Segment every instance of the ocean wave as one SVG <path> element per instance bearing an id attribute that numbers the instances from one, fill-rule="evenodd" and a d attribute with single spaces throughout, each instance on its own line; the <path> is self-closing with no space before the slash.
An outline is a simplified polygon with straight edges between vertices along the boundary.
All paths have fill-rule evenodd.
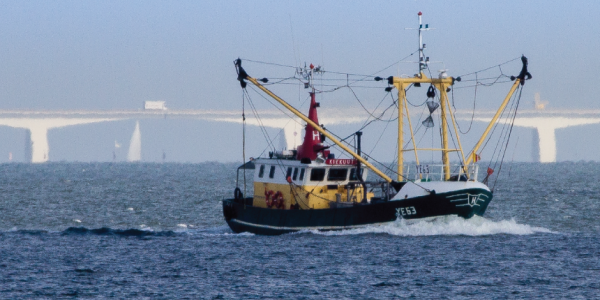
<path id="1" fill-rule="evenodd" d="M 93 235 L 101 235 L 128 236 L 140 237 L 151 236 L 172 236 L 177 234 L 176 232 L 168 230 L 169 231 L 157 231 L 141 229 L 113 229 L 105 227 L 100 228 L 96 229 L 90 229 L 83 227 L 70 227 L 63 231 L 62 232 L 63 235 L 84 235 L 88 234 Z"/>
<path id="2" fill-rule="evenodd" d="M 4 234 L 44 235 L 49 234 L 72 235 L 74 236 L 79 235 L 113 236 L 134 237 L 146 237 L 159 236 L 164 237 L 188 235 L 195 236 L 255 236 L 251 233 L 245 233 L 235 234 L 227 225 L 205 228 L 194 228 L 179 226 L 172 230 L 155 230 L 149 227 L 143 226 L 141 228 L 118 229 L 106 227 L 97 228 L 75 227 L 70 227 L 62 231 L 42 230 L 20 229 L 15 228 L 5 231 L 0 231 L 0 235 Z"/>
<path id="3" fill-rule="evenodd" d="M 310 231 L 314 234 L 327 235 L 348 235 L 374 233 L 382 233 L 399 236 L 440 236 L 444 235 L 451 236 L 455 235 L 472 236 L 481 236 L 501 234 L 520 235 L 529 235 L 537 233 L 554 233 L 546 228 L 517 223 L 514 219 L 508 220 L 495 221 L 477 216 L 467 219 L 456 216 L 445 216 L 427 220 L 400 220 L 383 225 L 371 225 L 361 228 L 338 231 Z"/>

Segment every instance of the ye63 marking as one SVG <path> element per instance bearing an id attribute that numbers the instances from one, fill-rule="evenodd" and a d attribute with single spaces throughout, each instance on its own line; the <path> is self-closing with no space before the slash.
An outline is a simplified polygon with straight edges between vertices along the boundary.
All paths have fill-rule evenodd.
<path id="1" fill-rule="evenodd" d="M 416 215 L 417 212 L 414 206 L 409 206 L 411 207 L 406 207 L 396 208 L 396 216 L 398 217 L 403 216 Z"/>

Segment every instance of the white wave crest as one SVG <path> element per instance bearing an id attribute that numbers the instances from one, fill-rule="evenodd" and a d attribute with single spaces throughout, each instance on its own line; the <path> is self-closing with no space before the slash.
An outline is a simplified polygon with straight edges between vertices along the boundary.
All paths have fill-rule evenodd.
<path id="1" fill-rule="evenodd" d="M 228 225 L 220 226 L 209 228 L 189 230 L 186 232 L 196 235 L 211 237 L 216 236 L 241 237 L 254 236 L 254 234 L 249 232 L 235 233 L 230 229 Z"/>
<path id="2" fill-rule="evenodd" d="M 449 235 L 479 236 L 501 234 L 528 235 L 538 233 L 553 233 L 549 229 L 522 224 L 517 223 L 514 219 L 508 220 L 494 221 L 477 216 L 467 219 L 456 216 L 445 216 L 427 220 L 411 220 L 407 221 L 403 219 L 383 225 L 371 225 L 360 228 L 347 230 L 322 232 L 316 231 L 311 231 L 312 233 L 324 235 L 347 235 L 373 233 L 385 233 L 398 236 L 426 236 Z"/>

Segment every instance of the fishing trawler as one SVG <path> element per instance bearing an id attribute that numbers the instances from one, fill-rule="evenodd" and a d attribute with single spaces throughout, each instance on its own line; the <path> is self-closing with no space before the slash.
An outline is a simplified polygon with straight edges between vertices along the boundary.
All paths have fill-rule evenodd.
<path id="1" fill-rule="evenodd" d="M 397 90 L 397 106 L 398 138 L 397 167 L 391 176 L 368 161 L 362 154 L 361 141 L 362 131 L 355 132 L 356 144 L 352 147 L 339 140 L 319 123 L 317 109 L 321 106 L 316 100 L 312 76 L 318 69 L 311 65 L 303 76 L 305 87 L 310 89 L 310 105 L 306 116 L 264 86 L 268 79 L 257 79 L 250 76 L 242 66 L 241 58 L 234 61 L 239 81 L 244 90 L 249 82 L 306 123 L 303 143 L 295 149 L 269 152 L 269 156 L 252 159 L 238 168 L 238 179 L 233 198 L 222 200 L 224 218 L 234 233 L 249 232 L 257 234 L 272 235 L 304 230 L 342 230 L 377 224 L 383 224 L 400 219 L 417 219 L 451 215 L 469 218 L 475 215 L 482 216 L 493 197 L 493 193 L 486 183 L 492 172 L 489 168 L 484 181 L 478 181 L 479 174 L 477 162 L 480 149 L 488 134 L 500 117 L 518 87 L 523 85 L 531 76 L 527 70 L 527 58 L 521 57 L 523 64 L 520 75 L 511 77 L 512 87 L 476 145 L 466 156 L 463 151 L 455 118 L 452 112 L 447 93 L 453 85 L 462 79 L 449 76 L 445 71 L 440 72 L 438 78 L 428 78 L 425 73 L 429 59 L 423 55 L 422 31 L 427 30 L 428 26 L 423 27 L 419 12 L 419 73 L 412 77 L 388 77 L 386 91 Z M 415 140 L 407 104 L 406 90 L 412 86 L 417 87 L 428 84 L 427 96 L 429 100 L 427 104 L 430 115 L 439 108 L 441 133 L 441 148 L 419 148 Z M 253 169 L 253 196 L 246 196 L 239 187 L 239 172 Z M 418 155 L 420 151 L 441 151 L 441 165 L 421 164 Z M 412 148 L 406 149 L 403 129 L 407 120 L 410 130 Z M 329 149 L 335 145 L 352 158 L 337 158 Z M 459 147 L 449 148 L 449 132 L 452 128 Z M 403 157 L 406 152 L 414 153 L 415 165 L 406 164 Z M 458 153 L 459 163 L 452 166 L 449 155 L 453 152 Z M 367 181 L 368 171 L 375 173 L 379 180 Z M 433 127 L 431 116 L 421 123 L 426 127 Z M 374 81 L 387 81 L 381 77 L 374 77 Z"/>

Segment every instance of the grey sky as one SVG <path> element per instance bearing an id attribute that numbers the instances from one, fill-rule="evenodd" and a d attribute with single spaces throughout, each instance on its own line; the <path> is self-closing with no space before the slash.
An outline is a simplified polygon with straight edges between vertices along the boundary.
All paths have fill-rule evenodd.
<path id="1" fill-rule="evenodd" d="M 534 80 L 529 82 L 523 96 L 529 106 L 535 92 L 539 92 L 550 107 L 571 108 L 600 108 L 599 94 L 600 64 L 597 54 L 600 49 L 600 24 L 597 19 L 600 14 L 600 1 L 521 1 L 59 1 L 3 1 L 0 15 L 0 109 L 139 109 L 145 100 L 165 100 L 170 108 L 239 109 L 241 96 L 232 62 L 236 57 L 294 65 L 313 62 L 324 65 L 326 70 L 366 74 L 381 69 L 416 50 L 416 32 L 403 29 L 416 26 L 418 10 L 424 12 L 424 21 L 437 29 L 426 34 L 427 54 L 435 61 L 442 61 L 452 75 L 468 73 L 526 54 Z M 163 148 L 173 146 L 169 139 L 180 141 L 187 151 L 169 150 L 169 157 L 179 161 L 236 160 L 239 135 L 206 151 L 199 134 L 170 132 L 184 125 L 146 125 L 142 124 L 143 147 L 153 147 L 152 153 L 143 156 L 158 161 Z M 78 153 L 61 143 L 55 145 L 50 135 L 51 159 L 110 161 L 114 138 L 127 145 L 135 122 L 121 122 L 122 125 L 87 125 L 86 129 L 61 129 L 52 135 L 68 140 L 67 133 L 93 129 L 95 135 L 105 137 L 102 146 L 92 145 Z M 219 131 L 235 125 L 190 124 L 191 130 Z M 415 65 L 401 64 L 384 75 L 414 72 Z M 22 135 L 4 127 L 0 132 L 6 140 L 19 141 Z M 6 151 L 19 152 L 22 144 L 0 146 L 0 162 Z M 267 71 L 260 66 L 247 65 L 249 73 Z M 562 159 L 600 159 L 579 154 L 570 158 L 566 155 Z M 505 73 L 518 73 L 518 64 L 509 69 Z"/>

